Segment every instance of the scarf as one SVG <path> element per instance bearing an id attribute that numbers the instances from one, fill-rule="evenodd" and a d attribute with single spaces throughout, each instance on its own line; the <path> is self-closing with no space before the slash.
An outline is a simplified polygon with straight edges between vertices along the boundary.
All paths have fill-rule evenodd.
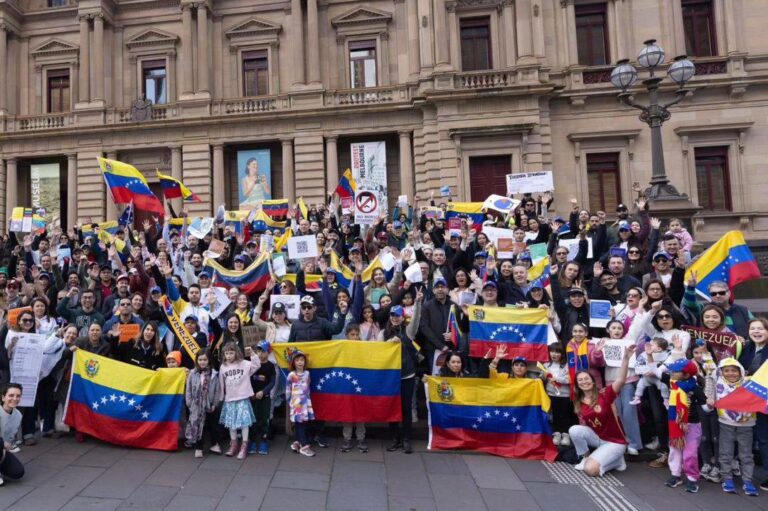
<path id="1" fill-rule="evenodd" d="M 574 352 L 573 346 L 576 341 L 572 339 L 568 344 L 566 350 L 566 356 L 571 384 L 571 399 L 575 398 L 576 382 L 576 374 L 581 371 L 589 371 L 588 342 L 585 338 L 577 347 Z"/>
<path id="2" fill-rule="evenodd" d="M 695 387 L 695 380 L 691 378 L 688 380 L 672 380 L 670 383 L 670 390 L 668 416 L 669 446 L 681 450 L 685 447 L 685 435 L 688 427 L 689 415 L 689 400 L 685 389 L 692 386 L 687 382 L 692 382 Z"/>

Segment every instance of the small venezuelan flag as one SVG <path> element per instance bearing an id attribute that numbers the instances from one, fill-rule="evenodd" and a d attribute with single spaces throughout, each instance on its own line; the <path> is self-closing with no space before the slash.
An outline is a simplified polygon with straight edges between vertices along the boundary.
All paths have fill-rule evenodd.
<path id="1" fill-rule="evenodd" d="M 741 386 L 722 399 L 718 400 L 715 404 L 718 409 L 722 409 L 730 411 L 746 413 L 752 412 L 757 413 L 768 414 L 768 361 L 765 361 L 755 374 Z"/>
<path id="2" fill-rule="evenodd" d="M 491 349 L 495 350 L 496 346 L 502 343 L 507 345 L 507 359 L 512 359 L 518 356 L 526 357 L 530 362 L 546 362 L 548 358 L 548 327 L 547 310 L 541 309 L 528 309 L 470 306 L 468 312 L 470 323 L 470 357 L 483 357 Z"/>
<path id="3" fill-rule="evenodd" d="M 305 288 L 307 292 L 316 292 L 322 289 L 321 283 L 323 278 L 321 275 L 311 274 L 305 274 Z M 282 277 L 282 280 L 286 280 L 292 282 L 294 285 L 296 282 L 296 274 L 287 274 Z"/>
<path id="4" fill-rule="evenodd" d="M 471 218 L 473 222 L 472 228 L 477 232 L 481 232 L 485 218 L 485 214 L 483 212 L 483 202 L 470 202 L 466 203 L 452 202 L 447 203 L 447 209 L 445 215 L 446 222 L 452 218 L 461 217 Z"/>
<path id="5" fill-rule="evenodd" d="M 504 457 L 538 460 L 554 461 L 558 453 L 553 443 L 547 415 L 551 404 L 541 380 L 528 378 L 498 380 L 494 379 L 480 379 L 428 377 L 426 386 L 429 414 L 429 449 L 446 450 L 458 449 L 480 451 Z"/>
<path id="6" fill-rule="evenodd" d="M 184 400 L 185 374 L 184 369 L 161 369 L 153 371 L 120 362 L 78 349 L 74 355 L 70 389 L 65 414 L 65 423 L 78 431 L 114 444 L 141 448 L 174 451 L 178 445 L 179 421 Z"/>
<path id="7" fill-rule="evenodd" d="M 348 167 L 344 172 L 335 191 L 336 194 L 343 198 L 348 197 L 354 197 L 356 193 L 356 183 L 351 171 Z"/>
<path id="8" fill-rule="evenodd" d="M 264 290 L 270 278 L 269 263 L 271 259 L 271 254 L 266 252 L 257 257 L 247 268 L 241 271 L 230 270 L 222 266 L 214 260 L 208 259 L 206 263 L 207 267 L 213 270 L 216 280 L 230 287 L 237 287 L 242 293 L 249 294 L 260 292 Z"/>
<path id="9" fill-rule="evenodd" d="M 756 261 L 745 241 L 743 234 L 739 231 L 730 231 L 702 254 L 686 271 L 686 281 L 693 271 L 697 273 L 697 281 L 696 292 L 709 300 L 707 286 L 714 281 L 725 281 L 731 289 L 739 284 L 750 280 L 760 278 L 761 274 Z"/>
<path id="10" fill-rule="evenodd" d="M 274 220 L 285 220 L 288 214 L 289 204 L 288 199 L 280 199 L 276 200 L 266 200 L 262 201 L 261 206 L 264 213 Z"/>
<path id="11" fill-rule="evenodd" d="M 163 193 L 166 199 L 173 199 L 180 198 L 185 201 L 194 202 L 201 202 L 201 199 L 195 194 L 179 180 L 171 176 L 166 175 L 156 170 L 162 189 Z"/>
<path id="12" fill-rule="evenodd" d="M 277 352 L 275 357 L 281 370 L 287 374 L 291 355 L 298 349 L 307 355 L 311 381 L 311 398 L 316 418 L 320 420 L 347 422 L 397 422 L 401 420 L 400 386 L 401 362 L 400 343 L 340 340 L 333 341 L 310 342 L 275 345 Z"/>

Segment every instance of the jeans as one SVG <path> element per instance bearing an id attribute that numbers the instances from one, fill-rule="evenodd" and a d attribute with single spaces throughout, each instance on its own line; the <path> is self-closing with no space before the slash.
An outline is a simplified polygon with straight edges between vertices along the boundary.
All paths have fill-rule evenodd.
<path id="1" fill-rule="evenodd" d="M 752 452 L 753 444 L 753 427 L 747 426 L 732 426 L 721 422 L 719 425 L 719 459 L 721 475 L 723 479 L 728 479 L 732 478 L 732 466 L 734 458 L 735 444 L 738 444 L 738 456 L 743 480 L 751 482 L 754 469 L 754 460 Z"/>
<path id="2" fill-rule="evenodd" d="M 569 430 L 569 435 L 578 455 L 581 456 L 589 453 L 589 447 L 596 448 L 589 456 L 589 458 L 598 462 L 600 466 L 600 476 L 622 465 L 623 461 L 623 457 L 626 450 L 626 445 L 605 441 L 599 438 L 597 434 L 589 427 L 581 425 L 574 425 Z"/>
<path id="3" fill-rule="evenodd" d="M 693 481 L 698 481 L 700 476 L 698 456 L 698 450 L 702 434 L 702 428 L 700 423 L 689 423 L 687 432 L 685 434 L 685 444 L 683 450 L 670 446 L 668 464 L 672 475 L 679 477 L 684 473 L 688 480 Z"/>
<path id="4" fill-rule="evenodd" d="M 413 394 L 416 378 L 415 376 L 401 380 L 401 406 L 402 418 L 400 423 L 394 422 L 389 423 L 389 429 L 394 439 L 399 441 L 410 440 L 412 425 L 412 418 L 411 414 Z"/>
<path id="5" fill-rule="evenodd" d="M 758 413 L 756 424 L 754 431 L 755 438 L 757 442 L 762 464 L 763 471 L 765 472 L 764 477 L 768 478 L 768 415 L 760 413 Z"/>
<path id="6" fill-rule="evenodd" d="M 625 383 L 615 402 L 618 414 L 620 415 L 622 424 L 629 443 L 629 447 L 639 450 L 643 448 L 640 430 L 637 407 L 629 404 L 634 395 L 636 383 Z"/>
<path id="7" fill-rule="evenodd" d="M 301 446 L 308 446 L 309 442 L 307 432 L 307 422 L 294 422 L 294 426 L 295 438 Z"/>
<path id="8" fill-rule="evenodd" d="M 344 440 L 350 441 L 352 439 L 353 427 L 356 431 L 356 437 L 359 443 L 365 441 L 366 429 L 365 423 L 361 422 L 357 422 L 355 423 L 343 423 L 343 429 L 342 431 Z"/>

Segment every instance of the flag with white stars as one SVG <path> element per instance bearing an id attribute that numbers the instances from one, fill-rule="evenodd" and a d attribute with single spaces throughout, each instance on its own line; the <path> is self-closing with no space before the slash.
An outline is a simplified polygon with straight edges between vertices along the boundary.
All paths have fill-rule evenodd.
<path id="1" fill-rule="evenodd" d="M 467 313 L 470 323 L 469 337 L 470 341 L 470 356 L 482 358 L 491 350 L 493 353 L 499 344 L 507 344 L 507 351 L 506 358 L 511 359 L 521 356 L 532 362 L 548 362 L 548 344 L 557 340 L 554 332 L 550 332 L 551 328 L 547 315 L 547 310 L 541 309 L 523 309 L 494 307 L 470 306 Z"/>
<path id="2" fill-rule="evenodd" d="M 697 277 L 696 293 L 709 300 L 708 285 L 715 281 L 723 281 L 732 289 L 739 284 L 754 279 L 760 278 L 761 274 L 757 262 L 747 244 L 741 231 L 730 231 L 698 257 L 687 269 L 685 277 L 686 282 L 694 272 Z"/>
<path id="3" fill-rule="evenodd" d="M 75 354 L 70 389 L 65 412 L 65 423 L 79 431 L 114 444 L 151 449 L 176 450 L 186 377 L 184 369 L 163 369 L 152 371 L 89 353 L 79 349 Z"/>

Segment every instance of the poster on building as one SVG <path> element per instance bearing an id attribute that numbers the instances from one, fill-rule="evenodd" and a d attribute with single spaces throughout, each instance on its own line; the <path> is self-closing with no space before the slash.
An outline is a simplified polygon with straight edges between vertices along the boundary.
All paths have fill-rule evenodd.
<path id="1" fill-rule="evenodd" d="M 271 186 L 271 157 L 269 149 L 258 149 L 256 150 L 245 150 L 237 152 L 237 166 L 239 205 L 239 210 L 249 210 L 259 206 L 263 201 L 272 199 Z M 224 184 L 214 184 L 219 187 Z"/>
<path id="2" fill-rule="evenodd" d="M 46 164 L 32 164 L 30 167 L 30 176 L 31 204 L 33 211 L 43 217 L 47 223 L 59 224 L 61 216 L 60 197 L 60 167 L 59 163 L 48 163 Z"/>
<path id="3" fill-rule="evenodd" d="M 384 141 L 376 142 L 351 143 L 351 167 L 358 190 L 362 189 L 375 192 L 378 199 L 378 204 L 383 214 L 387 212 L 387 180 L 386 157 L 386 145 Z"/>

